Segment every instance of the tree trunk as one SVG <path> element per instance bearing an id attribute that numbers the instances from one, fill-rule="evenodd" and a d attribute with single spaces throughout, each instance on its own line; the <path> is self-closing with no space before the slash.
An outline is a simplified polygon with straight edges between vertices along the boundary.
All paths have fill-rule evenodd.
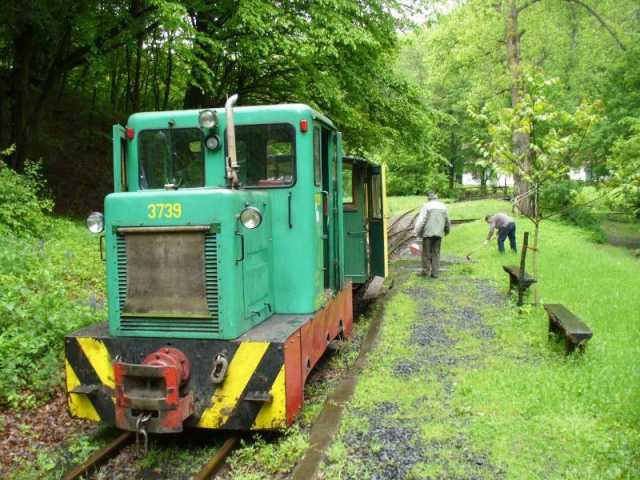
<path id="1" fill-rule="evenodd" d="M 118 54 L 117 52 L 112 56 L 114 57 L 112 60 L 113 64 L 111 72 L 111 79 L 110 100 L 112 111 L 117 111 L 118 103 L 118 86 L 119 84 L 118 79 L 119 75 L 118 66 Z"/>
<path id="2" fill-rule="evenodd" d="M 141 71 L 142 49 L 143 38 L 140 34 L 137 39 L 136 48 L 136 56 L 133 87 L 131 94 L 131 103 L 132 111 L 136 112 L 140 110 L 140 103 L 141 81 Z"/>
<path id="3" fill-rule="evenodd" d="M 533 286 L 534 305 L 539 305 L 540 301 L 539 288 L 538 267 L 538 257 L 539 235 L 539 229 L 541 220 L 541 216 L 539 202 L 539 188 L 536 186 L 533 202 L 533 207 L 534 223 L 535 227 L 534 232 L 533 253 L 532 258 L 532 274 L 534 278 L 538 280 Z"/>
<path id="4" fill-rule="evenodd" d="M 157 111 L 160 109 L 160 87 L 158 78 L 158 74 L 160 59 L 161 48 L 157 41 L 156 37 L 154 37 L 154 41 L 153 58 L 152 56 L 153 64 L 152 89 L 153 93 L 153 100 L 154 110 Z"/>
<path id="5" fill-rule="evenodd" d="M 33 56 L 33 28 L 30 23 L 26 23 L 19 30 L 14 38 L 14 57 L 11 87 L 12 91 L 11 118 L 12 126 L 10 143 L 15 145 L 15 150 L 11 162 L 11 166 L 21 172 L 27 157 L 28 138 L 27 117 L 31 63 Z"/>
<path id="6" fill-rule="evenodd" d="M 7 146 L 5 141 L 6 133 L 6 129 L 7 125 L 5 119 L 6 118 L 5 114 L 7 99 L 7 94 L 5 86 L 9 84 L 5 80 L 5 76 L 3 71 L 0 75 L 0 150 L 4 150 Z"/>
<path id="7" fill-rule="evenodd" d="M 130 50 L 128 44 L 125 48 L 126 64 L 126 80 L 125 97 L 124 112 L 127 113 L 130 111 L 129 106 L 130 106 L 131 90 L 131 55 Z"/>
<path id="8" fill-rule="evenodd" d="M 449 159 L 450 163 L 449 174 L 449 187 L 450 191 L 453 191 L 455 180 L 455 174 L 456 172 L 455 165 L 456 167 L 455 156 L 456 151 L 455 146 L 455 141 L 454 134 L 455 133 L 451 132 L 450 137 L 450 146 L 451 158 Z"/>
<path id="9" fill-rule="evenodd" d="M 452 158 L 452 160 L 450 160 L 450 165 L 448 170 L 448 174 L 449 186 L 450 191 L 453 191 L 455 180 L 455 162 Z"/>
<path id="10" fill-rule="evenodd" d="M 540 301 L 539 288 L 538 284 L 539 280 L 538 271 L 538 257 L 539 235 L 539 229 L 540 223 L 539 219 L 535 221 L 534 238 L 533 246 L 532 263 L 532 274 L 534 278 L 538 280 L 538 282 L 532 285 L 533 289 L 534 301 L 534 305 L 539 305 Z"/>
<path id="11" fill-rule="evenodd" d="M 505 10 L 505 27 L 507 54 L 507 63 L 511 79 L 511 99 L 512 107 L 516 108 L 522 100 L 523 94 L 523 82 L 521 66 L 521 54 L 520 47 L 521 33 L 518 26 L 519 11 L 515 0 L 507 0 Z M 524 215 L 532 216 L 532 201 L 527 195 L 530 189 L 530 184 L 519 175 L 514 175 L 514 184 L 517 197 L 517 207 Z M 513 152 L 521 159 L 525 171 L 529 168 L 530 156 L 530 135 L 525 132 L 514 132 L 512 138 Z"/>
<path id="12" fill-rule="evenodd" d="M 164 97 L 162 107 L 163 110 L 167 110 L 169 101 L 173 70 L 173 31 L 169 36 L 167 48 L 168 48 L 167 59 L 167 65 L 165 86 Z"/>
<path id="13" fill-rule="evenodd" d="M 191 79 L 194 81 L 188 85 L 184 96 L 183 107 L 186 109 L 203 107 L 206 101 L 206 96 L 201 87 L 204 83 L 204 74 L 198 62 L 196 60 L 191 66 Z M 196 20 L 195 25 L 197 33 L 194 48 L 194 55 L 201 61 L 207 64 L 208 58 L 202 58 L 206 55 L 204 46 L 198 37 L 207 33 L 209 24 L 209 21 L 206 15 L 200 15 L 196 14 Z"/>
<path id="14" fill-rule="evenodd" d="M 61 80 L 59 88 L 57 97 L 55 101 L 55 104 L 54 111 L 56 111 L 60 108 L 60 104 L 64 95 L 67 83 L 68 77 L 68 71 L 65 71 Z"/>

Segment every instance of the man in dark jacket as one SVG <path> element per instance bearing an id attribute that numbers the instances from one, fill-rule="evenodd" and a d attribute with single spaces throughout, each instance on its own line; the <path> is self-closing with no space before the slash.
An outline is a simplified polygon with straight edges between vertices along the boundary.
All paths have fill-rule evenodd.
<path id="1" fill-rule="evenodd" d="M 438 201 L 436 193 L 429 193 L 428 197 L 429 201 L 423 206 L 416 220 L 414 231 L 415 236 L 422 239 L 422 270 L 420 275 L 425 276 L 430 275 L 434 278 L 438 277 L 439 271 L 441 239 L 448 234 L 451 226 L 446 207 L 442 202 Z"/>

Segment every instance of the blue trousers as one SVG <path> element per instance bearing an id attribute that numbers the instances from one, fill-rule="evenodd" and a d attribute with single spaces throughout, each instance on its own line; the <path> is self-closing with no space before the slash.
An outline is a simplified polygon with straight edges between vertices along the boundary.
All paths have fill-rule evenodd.
<path id="1" fill-rule="evenodd" d="M 498 228 L 498 250 L 503 253 L 505 252 L 504 245 L 505 240 L 508 236 L 511 249 L 515 252 L 517 252 L 516 241 L 516 227 L 515 223 L 511 223 L 506 226 L 502 228 Z"/>

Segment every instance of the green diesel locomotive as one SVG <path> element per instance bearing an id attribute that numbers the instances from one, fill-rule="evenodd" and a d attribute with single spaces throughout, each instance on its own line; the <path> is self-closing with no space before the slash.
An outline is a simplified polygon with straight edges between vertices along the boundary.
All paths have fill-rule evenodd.
<path id="1" fill-rule="evenodd" d="M 352 290 L 377 275 L 386 276 L 387 260 L 384 209 L 384 169 L 360 158 L 343 157 L 341 135 L 330 120 L 307 106 L 296 104 L 233 108 L 237 97 L 233 95 L 223 109 L 173 111 L 133 114 L 125 127 L 113 126 L 114 192 L 105 198 L 105 214 L 93 213 L 86 221 L 90 230 L 103 235 L 107 275 L 108 324 L 97 324 L 70 334 L 65 338 L 66 374 L 70 413 L 74 416 L 112 424 L 124 430 L 161 433 L 182 431 L 186 427 L 233 430 L 282 429 L 291 423 L 303 403 L 303 387 L 309 373 L 335 337 L 350 334 L 353 319 Z"/>

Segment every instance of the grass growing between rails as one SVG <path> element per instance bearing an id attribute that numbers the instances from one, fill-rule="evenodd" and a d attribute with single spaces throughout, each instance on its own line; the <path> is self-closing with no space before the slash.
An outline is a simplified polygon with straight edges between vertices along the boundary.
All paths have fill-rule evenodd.
<path id="1" fill-rule="evenodd" d="M 526 306 L 518 310 L 506 296 L 508 280 L 501 265 L 518 262 L 518 255 L 499 255 L 494 244 L 482 247 L 487 228 L 483 221 L 456 226 L 444 242 L 444 253 L 461 259 L 472 250 L 475 262 L 454 264 L 437 280 L 419 278 L 409 268 L 417 269 L 417 258 L 395 264 L 396 294 L 387 306 L 381 340 L 360 380 L 324 469 L 326 478 L 356 479 L 381 478 L 434 479 L 438 478 L 573 479 L 635 479 L 640 471 L 640 371 L 637 360 L 640 356 L 640 298 L 637 294 L 640 262 L 625 250 L 591 242 L 590 233 L 558 222 L 544 222 L 541 231 L 539 263 L 540 294 L 543 303 L 563 303 L 593 328 L 594 336 L 583 355 L 565 356 L 561 345 L 547 339 L 547 317 L 541 307 Z M 474 217 L 476 212 L 509 211 L 509 206 L 482 201 L 451 204 L 452 216 Z M 528 227 L 526 220 L 518 219 L 518 239 Z"/>
<path id="2" fill-rule="evenodd" d="M 72 330 L 105 319 L 104 302 L 104 267 L 98 252 L 98 238 L 90 235 L 81 223 L 60 219 L 48 219 L 46 233 L 39 238 L 13 235 L 6 229 L 0 229 L 0 331 L 0 405 L 7 405 L 13 408 L 29 408 L 46 398 L 63 383 L 63 337 Z"/>

